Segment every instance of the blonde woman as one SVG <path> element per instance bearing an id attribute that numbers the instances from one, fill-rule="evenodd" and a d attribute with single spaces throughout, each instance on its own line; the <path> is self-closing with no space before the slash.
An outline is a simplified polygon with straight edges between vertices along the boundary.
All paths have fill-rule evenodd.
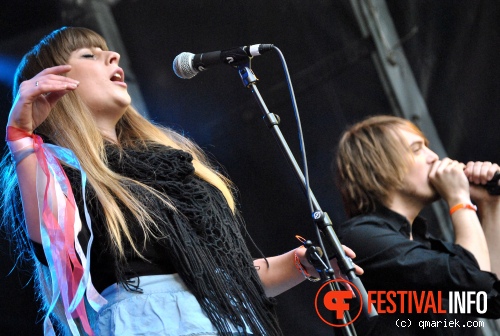
<path id="1" fill-rule="evenodd" d="M 296 270 L 296 258 L 306 274 L 318 275 L 305 256 L 304 249 L 297 249 L 275 257 L 253 260 L 245 244 L 243 225 L 236 208 L 230 181 L 214 169 L 197 146 L 189 140 L 167 128 L 152 124 L 132 108 L 123 70 L 119 66 L 120 55 L 109 50 L 101 35 L 84 28 L 64 27 L 49 34 L 24 57 L 16 73 L 13 105 L 7 124 L 7 142 L 11 153 L 2 160 L 4 223 L 12 224 L 12 236 L 17 238 L 19 252 L 32 257 L 38 271 L 37 283 L 49 317 L 45 321 L 46 334 L 53 333 L 52 321 L 58 321 L 66 334 L 127 335 L 221 335 L 238 334 L 277 335 L 281 334 L 273 308 L 273 297 L 303 281 L 305 276 Z M 346 252 L 353 258 L 353 252 L 346 248 Z M 15 223 L 10 220 L 14 214 L 17 219 Z"/>

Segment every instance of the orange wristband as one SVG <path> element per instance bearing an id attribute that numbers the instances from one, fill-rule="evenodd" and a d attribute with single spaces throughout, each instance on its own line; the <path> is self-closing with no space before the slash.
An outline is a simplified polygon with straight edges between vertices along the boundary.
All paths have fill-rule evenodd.
<path id="1" fill-rule="evenodd" d="M 302 265 L 296 251 L 294 253 L 294 262 L 295 266 L 300 273 L 308 280 L 314 282 L 321 280 L 320 278 L 317 278 L 310 275 L 305 268 L 306 267 Z"/>
<path id="2" fill-rule="evenodd" d="M 451 208 L 449 212 L 450 212 L 450 216 L 458 210 L 463 209 L 467 209 L 475 211 L 477 211 L 477 206 L 474 205 L 470 203 L 459 203 Z"/>

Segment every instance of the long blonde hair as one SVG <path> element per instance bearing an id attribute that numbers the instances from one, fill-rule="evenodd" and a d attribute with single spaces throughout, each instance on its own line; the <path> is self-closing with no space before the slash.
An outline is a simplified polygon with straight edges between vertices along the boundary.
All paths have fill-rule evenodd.
<path id="1" fill-rule="evenodd" d="M 132 181 L 110 170 L 107 166 L 104 144 L 105 139 L 98 129 L 90 111 L 75 92 L 69 92 L 58 101 L 46 120 L 37 127 L 36 131 L 49 136 L 55 144 L 72 150 L 78 158 L 83 169 L 86 173 L 104 212 L 111 241 L 119 256 L 124 257 L 123 239 L 127 239 L 135 251 L 140 255 L 140 250 L 136 245 L 127 226 L 124 215 L 118 204 L 120 203 L 134 215 L 147 237 L 151 238 L 155 228 L 155 222 L 149 215 L 146 207 L 123 186 L 124 180 L 137 184 L 151 192 L 155 197 L 160 197 L 166 206 L 173 208 L 167 197 L 163 197 L 150 188 L 136 181 Z M 124 147 L 151 142 L 184 150 L 192 154 L 195 174 L 213 185 L 221 191 L 231 209 L 235 209 L 232 184 L 227 178 L 213 168 L 206 156 L 197 145 L 185 137 L 168 128 L 153 124 L 137 112 L 133 107 L 129 107 L 116 127 L 119 145 Z M 71 52 L 80 48 L 91 47 L 98 47 L 104 50 L 108 50 L 106 43 L 102 36 L 89 29 L 73 27 L 64 27 L 49 34 L 23 58 L 16 74 L 13 92 L 15 97 L 21 82 L 31 78 L 46 68 L 67 63 Z"/>
<path id="2" fill-rule="evenodd" d="M 344 132 L 339 143 L 336 156 L 337 174 L 337 185 L 341 192 L 344 206 L 346 213 L 350 217 L 374 211 L 378 205 L 387 205 L 388 198 L 391 191 L 401 187 L 412 156 L 410 148 L 398 130 L 403 129 L 418 135 L 424 139 L 427 145 L 428 141 L 416 125 L 409 121 L 400 117 L 385 115 L 380 115 L 367 118 L 350 127 Z"/>

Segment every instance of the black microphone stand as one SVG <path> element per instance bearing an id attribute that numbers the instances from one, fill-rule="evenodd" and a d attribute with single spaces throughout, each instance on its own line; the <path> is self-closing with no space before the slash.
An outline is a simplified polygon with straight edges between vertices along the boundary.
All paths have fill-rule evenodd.
<path id="1" fill-rule="evenodd" d="M 338 282 L 329 281 L 335 279 L 335 273 L 328 263 L 326 263 L 322 258 L 325 253 L 324 253 L 322 248 L 314 246 L 310 240 L 308 240 L 303 242 L 303 246 L 307 249 L 306 254 L 307 260 L 317 269 L 321 279 L 325 283 L 326 283 L 330 291 L 337 291 L 342 290 Z M 352 321 L 349 310 L 346 310 L 340 320 L 341 325 L 347 326 L 342 331 L 343 335 L 348 336 L 353 336 L 357 335 L 353 325 L 347 323 Z M 327 254 L 325 257 L 327 261 L 328 259 Z"/>
<path id="2" fill-rule="evenodd" d="M 378 315 L 372 304 L 371 309 L 368 309 L 368 302 L 367 293 L 361 281 L 355 273 L 354 263 L 345 253 L 339 240 L 333 229 L 332 223 L 327 213 L 322 211 L 319 204 L 310 188 L 307 191 L 307 186 L 305 178 L 290 149 L 278 125 L 280 121 L 278 116 L 273 113 L 270 113 L 257 87 L 256 83 L 258 79 L 250 67 L 251 58 L 249 60 L 232 66 L 237 69 L 245 87 L 251 89 L 252 93 L 264 115 L 263 117 L 268 127 L 272 129 L 277 140 L 283 152 L 297 175 L 306 194 L 310 196 L 314 212 L 312 215 L 317 226 L 328 240 L 333 249 L 334 257 L 336 257 L 339 268 L 358 289 L 361 295 L 363 313 L 370 317 Z M 329 261 L 324 248 L 323 250 L 326 264 L 329 265 Z"/>

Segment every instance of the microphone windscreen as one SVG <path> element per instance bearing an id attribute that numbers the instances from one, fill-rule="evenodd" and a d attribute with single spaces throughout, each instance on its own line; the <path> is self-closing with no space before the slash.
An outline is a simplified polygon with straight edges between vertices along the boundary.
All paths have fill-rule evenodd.
<path id="1" fill-rule="evenodd" d="M 173 70 L 175 74 L 179 77 L 183 79 L 189 79 L 195 76 L 199 72 L 193 68 L 192 63 L 194 54 L 186 52 L 182 52 L 182 53 L 176 56 L 173 62 Z"/>

